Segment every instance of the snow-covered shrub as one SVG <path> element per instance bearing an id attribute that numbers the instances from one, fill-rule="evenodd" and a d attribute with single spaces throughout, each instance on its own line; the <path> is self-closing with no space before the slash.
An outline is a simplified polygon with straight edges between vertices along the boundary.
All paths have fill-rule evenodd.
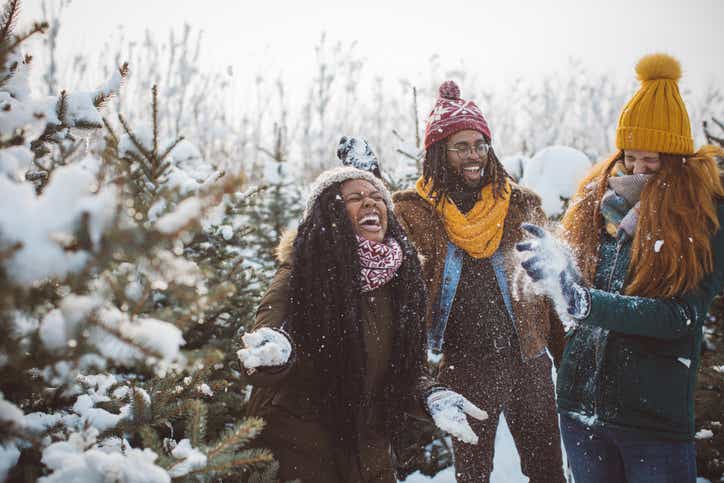
<path id="1" fill-rule="evenodd" d="M 243 419 L 244 385 L 234 358 L 237 330 L 246 323 L 250 280 L 236 239 L 221 229 L 232 204 L 243 202 L 240 177 L 217 172 L 192 142 L 166 135 L 159 120 L 159 96 L 155 86 L 151 93 L 146 124 L 134 125 L 119 114 L 117 123 L 105 116 L 102 108 L 119 90 L 130 69 L 125 63 L 114 71 L 109 80 L 97 89 L 37 97 L 27 81 L 31 58 L 18 53 L 28 35 L 43 33 L 48 25 L 36 23 L 28 34 L 12 35 L 20 4 L 12 0 L 5 5 L 0 23 L 0 294 L 0 480 L 20 478 L 49 482 L 80 481 L 165 482 L 188 475 L 200 479 L 250 476 L 254 470 L 273 469 L 271 454 L 267 450 L 242 449 L 264 426 L 260 419 Z"/>
<path id="2" fill-rule="evenodd" d="M 516 181 L 520 181 L 525 171 L 525 167 L 530 158 L 521 153 L 517 153 L 512 155 L 504 157 L 501 161 L 502 165 L 510 176 Z"/>
<path id="3" fill-rule="evenodd" d="M 536 192 L 541 196 L 543 209 L 548 217 L 559 218 L 563 213 L 568 201 L 575 193 L 576 188 L 585 174 L 591 167 L 592 163 L 584 153 L 573 148 L 565 146 L 551 146 L 541 150 L 525 162 L 523 174 L 520 179 L 520 183 Z"/>

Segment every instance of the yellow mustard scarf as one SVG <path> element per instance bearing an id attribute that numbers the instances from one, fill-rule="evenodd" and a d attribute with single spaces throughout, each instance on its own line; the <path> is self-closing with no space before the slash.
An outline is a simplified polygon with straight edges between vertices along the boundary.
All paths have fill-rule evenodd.
<path id="1" fill-rule="evenodd" d="M 507 179 L 504 194 L 502 198 L 495 200 L 492 192 L 493 186 L 489 184 L 482 188 L 480 198 L 467 214 L 462 214 L 452 200 L 445 200 L 436 207 L 437 212 L 442 216 L 448 237 L 455 245 L 463 249 L 472 257 L 478 259 L 490 257 L 498 249 L 503 233 L 504 221 L 508 211 L 510 200 L 510 185 Z M 422 177 L 416 182 L 416 192 L 429 203 L 434 206 L 435 201 L 430 192 L 431 183 L 426 185 Z"/>

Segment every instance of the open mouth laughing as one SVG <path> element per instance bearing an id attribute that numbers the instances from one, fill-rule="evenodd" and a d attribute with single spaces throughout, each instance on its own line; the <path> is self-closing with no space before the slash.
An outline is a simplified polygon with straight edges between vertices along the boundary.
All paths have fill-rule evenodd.
<path id="1" fill-rule="evenodd" d="M 466 163 L 462 168 L 462 174 L 464 179 L 469 182 L 476 182 L 480 180 L 482 173 L 482 165 L 479 163 Z"/>
<path id="2" fill-rule="evenodd" d="M 382 230 L 380 215 L 375 212 L 362 215 L 359 219 L 358 224 L 361 229 L 369 232 L 376 233 Z"/>

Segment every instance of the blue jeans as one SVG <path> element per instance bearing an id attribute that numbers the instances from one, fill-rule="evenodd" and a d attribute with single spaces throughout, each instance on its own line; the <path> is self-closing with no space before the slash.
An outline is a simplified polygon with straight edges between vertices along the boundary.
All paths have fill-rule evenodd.
<path id="1" fill-rule="evenodd" d="M 576 483 L 696 483 L 696 465 L 694 442 L 667 441 L 646 437 L 635 432 L 598 426 L 588 426 L 570 416 L 562 414 L 560 418 L 560 428 L 569 463 Z"/>

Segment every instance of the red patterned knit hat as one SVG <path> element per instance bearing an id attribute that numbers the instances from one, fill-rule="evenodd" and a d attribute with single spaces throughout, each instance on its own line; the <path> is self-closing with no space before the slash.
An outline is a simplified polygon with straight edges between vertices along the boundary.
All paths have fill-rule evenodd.
<path id="1" fill-rule="evenodd" d="M 446 138 L 451 135 L 462 130 L 470 129 L 483 133 L 487 138 L 491 139 L 490 129 L 481 111 L 473 101 L 467 101 L 460 98 L 460 89 L 454 81 L 448 80 L 441 84 L 437 101 L 427 120 L 424 142 L 425 149 L 436 142 Z"/>

